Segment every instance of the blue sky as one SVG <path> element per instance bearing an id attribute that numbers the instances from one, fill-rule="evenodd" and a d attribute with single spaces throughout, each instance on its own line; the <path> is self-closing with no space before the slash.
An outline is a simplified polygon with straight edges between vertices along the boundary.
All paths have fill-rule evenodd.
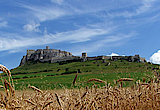
<path id="1" fill-rule="evenodd" d="M 46 47 L 46 46 L 50 46 L 50 48 L 63 50 L 67 51 L 72 52 L 73 55 L 81 55 L 82 52 L 87 52 L 89 56 L 108 55 L 113 52 L 122 55 L 133 55 L 138 54 L 142 57 L 144 57 L 148 60 L 152 60 L 153 63 L 156 59 L 159 62 L 160 53 L 159 49 L 160 33 L 160 0 L 1 0 L 0 3 L 0 57 L 0 63 L 6 66 L 11 69 L 19 66 L 20 61 L 24 54 L 26 56 L 26 49 L 42 49 Z M 152 56 L 155 53 L 159 53 L 156 56 Z M 150 59 L 151 56 L 154 58 Z"/>

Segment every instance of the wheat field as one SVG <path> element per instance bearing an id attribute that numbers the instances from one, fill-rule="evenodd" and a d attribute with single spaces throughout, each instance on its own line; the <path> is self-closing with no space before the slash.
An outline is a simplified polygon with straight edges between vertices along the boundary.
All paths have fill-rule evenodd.
<path id="1" fill-rule="evenodd" d="M 8 79 L 5 79 L 1 78 L 2 80 L 3 85 L 0 86 L 3 90 L 4 91 L 0 91 L 0 109 L 3 110 L 93 110 L 128 110 L 156 110 L 160 109 L 160 92 L 159 90 L 160 88 L 158 75 L 155 74 L 155 77 L 153 78 L 150 77 L 150 82 L 148 83 L 143 82 L 139 81 L 136 81 L 136 84 L 131 87 L 122 87 L 122 83 L 125 81 L 132 81 L 135 79 L 127 78 L 122 78 L 116 81 L 119 83 L 119 87 L 114 87 L 102 80 L 94 78 L 95 79 L 89 79 L 88 82 L 94 81 L 95 82 L 105 83 L 105 86 L 101 87 L 97 87 L 96 83 L 91 87 L 73 89 L 51 90 L 41 90 L 37 88 L 34 86 L 28 86 L 28 90 L 24 91 L 15 91 L 14 88 L 14 84 L 12 78 L 11 73 L 5 66 L 1 65 L 0 66 L 0 71 L 1 71 L 7 74 Z M 73 86 L 76 82 L 76 79 L 78 74 L 77 73 L 75 77 L 73 80 Z"/>

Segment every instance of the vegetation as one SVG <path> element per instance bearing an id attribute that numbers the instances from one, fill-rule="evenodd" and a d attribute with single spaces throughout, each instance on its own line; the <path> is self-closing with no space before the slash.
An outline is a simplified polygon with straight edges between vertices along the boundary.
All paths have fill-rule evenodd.
<path id="1" fill-rule="evenodd" d="M 156 109 L 154 110 L 160 109 L 160 98 L 159 93 L 160 95 L 159 88 L 160 84 L 159 83 L 159 72 L 158 74 L 156 70 L 153 78 L 149 76 L 150 82 L 146 83 L 144 78 L 143 81 L 136 81 L 136 83 L 131 87 L 127 87 L 123 88 L 123 82 L 132 82 L 136 79 L 130 78 L 121 78 L 115 81 L 120 84 L 118 85 L 120 86 L 111 86 L 109 82 L 108 84 L 106 81 L 100 79 L 94 78 L 87 80 L 87 84 L 88 83 L 94 82 L 92 86 L 86 86 L 85 88 L 81 87 L 81 88 L 68 89 L 64 87 L 64 89 L 62 90 L 56 91 L 42 90 L 34 86 L 28 86 L 28 88 L 33 89 L 34 92 L 30 91 L 23 91 L 19 92 L 14 90 L 14 85 L 10 72 L 7 68 L 2 65 L 0 65 L 0 71 L 3 71 L 7 76 L 7 80 L 2 78 L 3 86 L 1 86 L 5 91 L 4 93 L 0 92 L 0 109 L 9 109 L 28 110 L 33 109 L 40 110 L 44 110 L 57 109 L 55 110 L 64 109 L 98 109 L 120 109 L 124 110 L 132 109 L 141 110 Z M 77 73 L 73 79 L 73 86 L 77 80 L 78 73 Z M 103 86 L 98 88 L 97 82 L 106 84 Z"/>
<path id="2" fill-rule="evenodd" d="M 158 65 L 152 65 L 148 63 L 144 63 L 130 62 L 123 60 L 114 61 L 108 60 L 92 60 L 94 61 L 79 62 L 81 61 L 73 62 L 69 62 L 49 63 L 27 62 L 25 65 L 11 70 L 12 74 L 12 77 L 15 83 L 16 90 L 24 90 L 29 85 L 33 85 L 41 89 L 45 90 L 57 88 L 58 89 L 63 87 L 68 88 L 72 88 L 72 81 L 78 71 L 78 75 L 76 83 L 74 87 L 81 87 L 90 86 L 94 83 L 86 83 L 86 81 L 92 78 L 97 78 L 105 81 L 113 86 L 117 85 L 115 81 L 120 78 L 132 78 L 136 80 L 128 83 L 124 83 L 124 86 L 129 86 L 135 84 L 135 81 L 139 80 L 148 79 L 147 76 L 148 75 L 153 77 L 153 68 L 158 68 Z M 104 84 L 99 84 L 100 86 L 104 86 Z"/>

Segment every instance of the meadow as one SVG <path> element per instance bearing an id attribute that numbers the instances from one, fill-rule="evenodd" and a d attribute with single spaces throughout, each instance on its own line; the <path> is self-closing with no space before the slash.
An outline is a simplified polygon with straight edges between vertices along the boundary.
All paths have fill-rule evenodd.
<path id="1" fill-rule="evenodd" d="M 23 66 L 11 70 L 12 74 L 12 78 L 14 79 L 16 90 L 24 90 L 29 85 L 33 85 L 43 90 L 53 89 L 68 88 L 72 88 L 72 82 L 74 78 L 78 71 L 78 75 L 75 87 L 83 87 L 88 86 L 93 84 L 91 83 L 86 83 L 86 81 L 92 78 L 97 78 L 105 81 L 113 86 L 118 85 L 114 83 L 116 82 L 115 81 L 120 78 L 126 78 L 126 77 L 135 79 L 136 80 L 131 83 L 124 83 L 124 86 L 128 86 L 132 85 L 138 80 L 149 79 L 147 77 L 148 75 L 153 77 L 153 68 L 159 68 L 158 65 L 152 65 L 148 63 L 144 63 L 130 62 L 123 60 L 114 61 L 110 60 L 92 60 L 94 61 L 78 62 L 70 62 L 50 63 L 43 63 L 29 62 L 27 63 Z M 103 86 L 105 85 L 101 84 L 99 85 Z"/>
<path id="2" fill-rule="evenodd" d="M 120 74 L 115 81 L 118 85 L 113 86 L 106 80 L 99 79 L 94 77 L 99 76 L 93 73 L 93 78 L 85 73 L 87 77 L 81 83 L 87 82 L 85 83 L 92 83 L 92 85 L 86 85 L 74 87 L 77 83 L 81 82 L 77 79 L 80 73 L 72 74 L 68 74 L 75 77 L 69 77 L 68 80 L 63 81 L 71 81 L 72 87 L 73 88 L 69 88 L 62 85 L 62 89 L 42 90 L 38 88 L 33 85 L 28 85 L 27 89 L 22 91 L 18 90 L 15 90 L 16 85 L 14 81 L 10 71 L 4 66 L 0 64 L 0 70 L 4 73 L 1 77 L 2 85 L 0 86 L 2 90 L 0 92 L 0 109 L 5 110 L 48 110 L 56 109 L 57 110 L 84 110 L 92 109 L 101 110 L 105 109 L 112 110 L 114 109 L 119 110 L 152 110 L 150 109 L 156 110 L 160 109 L 160 95 L 159 88 L 160 90 L 159 77 L 159 72 L 155 70 L 149 75 L 151 76 L 145 74 L 141 80 L 140 75 L 133 73 L 134 75 L 130 73 L 127 78 L 125 78 L 126 74 L 122 74 L 123 78 L 119 78 Z M 137 73 L 141 71 L 140 67 L 145 69 L 146 65 L 139 63 L 135 63 L 135 70 Z M 129 82 L 132 84 L 128 87 L 124 87 L 124 83 Z M 65 75 L 54 75 L 58 78 Z M 62 81 L 63 77 L 62 79 L 57 79 L 57 81 Z M 104 84 L 104 85 L 99 86 L 99 83 Z M 145 75 L 148 76 L 145 80 Z M 148 65 L 147 68 L 151 68 Z M 137 81 L 136 78 L 140 78 Z M 99 74 L 104 74 L 103 72 Z M 114 78 L 110 76 L 111 79 Z M 38 83 L 38 78 L 36 78 Z M 134 84 L 130 82 L 135 82 Z"/>

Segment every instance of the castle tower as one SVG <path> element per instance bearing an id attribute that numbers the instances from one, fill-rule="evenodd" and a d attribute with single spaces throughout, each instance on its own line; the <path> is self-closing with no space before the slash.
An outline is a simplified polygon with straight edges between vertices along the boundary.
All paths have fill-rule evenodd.
<path id="1" fill-rule="evenodd" d="M 46 46 L 46 49 L 49 50 L 49 46 Z"/>
<path id="2" fill-rule="evenodd" d="M 86 58 L 87 57 L 87 53 L 82 53 L 82 58 Z"/>
<path id="3" fill-rule="evenodd" d="M 83 62 L 87 60 L 87 53 L 82 53 L 82 56 Z"/>
<path id="4" fill-rule="evenodd" d="M 27 50 L 27 55 L 31 55 L 31 54 L 35 53 L 35 50 Z"/>

